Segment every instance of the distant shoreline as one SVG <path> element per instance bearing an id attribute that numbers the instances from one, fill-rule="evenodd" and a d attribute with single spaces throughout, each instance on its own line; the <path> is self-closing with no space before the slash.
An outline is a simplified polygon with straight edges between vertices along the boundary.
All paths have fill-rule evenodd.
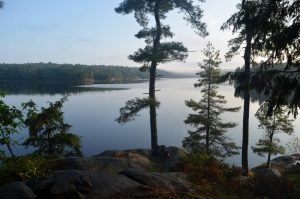
<path id="1" fill-rule="evenodd" d="M 141 72 L 138 67 L 116 66 L 94 65 L 80 65 L 66 64 L 44 63 L 27 63 L 25 64 L 0 64 L 0 82 L 4 83 L 19 82 L 23 82 L 27 84 L 36 83 L 50 84 L 63 83 L 82 85 L 100 83 L 122 83 L 135 82 L 149 79 L 149 72 Z M 183 78 L 194 77 L 194 75 L 177 73 L 158 69 L 156 74 L 160 77 L 167 78 Z"/>

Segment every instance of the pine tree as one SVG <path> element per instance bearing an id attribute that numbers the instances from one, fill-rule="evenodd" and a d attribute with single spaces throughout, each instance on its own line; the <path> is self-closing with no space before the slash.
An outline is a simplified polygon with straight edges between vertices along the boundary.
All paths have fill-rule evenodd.
<path id="1" fill-rule="evenodd" d="M 250 99 L 250 93 L 249 93 L 251 82 L 251 67 L 255 61 L 255 57 L 262 55 L 263 51 L 259 50 L 267 41 L 268 37 L 275 27 L 281 26 L 282 22 L 276 14 L 276 4 L 281 1 L 265 0 L 243 0 L 237 7 L 238 11 L 231 16 L 221 28 L 223 30 L 231 28 L 233 33 L 237 33 L 237 36 L 229 41 L 230 49 L 226 56 L 229 59 L 238 54 L 241 48 L 244 47 L 244 71 L 240 73 L 236 73 L 233 75 L 237 86 L 235 92 L 239 91 L 243 93 L 244 102 L 243 111 L 243 129 L 242 152 L 242 161 L 243 175 L 247 176 L 249 171 L 248 162 L 249 131 L 249 121 Z"/>
<path id="2" fill-rule="evenodd" d="M 198 35 L 203 36 L 207 35 L 205 24 L 201 22 L 202 15 L 202 11 L 199 6 L 195 5 L 193 1 L 189 0 L 124 0 L 115 10 L 117 13 L 124 14 L 134 13 L 136 20 L 143 29 L 135 35 L 139 39 L 144 39 L 146 43 L 145 49 L 140 49 L 132 55 L 129 56 L 129 59 L 142 64 L 141 71 L 147 71 L 150 73 L 148 98 L 138 98 L 128 101 L 124 107 L 120 111 L 120 117 L 116 119 L 120 123 L 124 123 L 134 119 L 138 112 L 143 109 L 149 107 L 151 135 L 151 147 L 154 155 L 158 149 L 157 126 L 156 109 L 159 103 L 156 98 L 155 91 L 156 93 L 156 69 L 159 64 L 174 61 L 184 61 L 188 55 L 188 51 L 181 42 L 161 42 L 162 39 L 167 38 L 172 38 L 174 34 L 171 31 L 169 26 L 161 24 L 163 19 L 167 18 L 167 13 L 173 10 L 177 9 L 185 15 L 184 18 L 194 29 Z M 148 27 L 150 21 L 149 16 L 152 16 L 155 23 L 155 27 Z M 198 1 L 203 2 L 203 0 Z"/>
<path id="3" fill-rule="evenodd" d="M 219 51 L 215 51 L 215 50 L 211 43 L 208 43 L 206 49 L 203 50 L 203 54 L 207 58 L 199 65 L 203 71 L 197 74 L 201 77 L 195 85 L 195 87 L 202 87 L 201 91 L 203 94 L 202 99 L 198 102 L 191 100 L 185 102 L 187 106 L 198 112 L 195 114 L 189 114 L 185 122 L 186 123 L 196 128 L 196 131 L 189 131 L 189 136 L 183 140 L 183 147 L 192 152 L 200 151 L 220 157 L 230 156 L 237 153 L 237 146 L 225 136 L 227 129 L 235 127 L 238 124 L 231 122 L 223 122 L 219 115 L 225 112 L 236 112 L 240 110 L 240 107 L 229 108 L 225 108 L 226 101 L 224 96 L 220 95 L 217 91 L 220 80 L 220 71 L 219 66 L 221 62 L 219 56 Z"/>
<path id="4" fill-rule="evenodd" d="M 289 116 L 287 113 L 287 108 L 283 107 L 279 107 L 275 109 L 271 116 L 267 116 L 268 108 L 268 102 L 265 102 L 259 109 L 255 115 L 259 121 L 259 128 L 264 129 L 265 133 L 264 138 L 260 139 L 256 145 L 256 146 L 252 147 L 253 152 L 259 155 L 264 157 L 264 154 L 267 154 L 267 165 L 268 169 L 270 167 L 270 163 L 271 155 L 284 154 L 285 148 L 280 144 L 280 140 L 274 136 L 279 133 L 284 133 L 290 136 L 293 132 L 293 126 L 292 124 L 293 120 L 289 118 Z"/>

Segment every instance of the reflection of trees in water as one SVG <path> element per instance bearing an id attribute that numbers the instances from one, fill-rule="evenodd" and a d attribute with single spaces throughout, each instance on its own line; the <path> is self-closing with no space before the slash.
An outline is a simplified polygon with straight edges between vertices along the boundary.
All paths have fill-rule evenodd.
<path id="1" fill-rule="evenodd" d="M 127 88 L 112 88 L 90 87 L 80 87 L 79 88 L 77 84 L 70 83 L 54 82 L 38 82 L 18 81 L 2 81 L 0 84 L 0 90 L 4 91 L 8 94 L 45 94 L 77 94 L 83 92 L 103 92 L 117 90 L 124 90 Z"/>
<path id="2" fill-rule="evenodd" d="M 300 104 L 300 74 L 298 70 L 294 69 L 286 70 L 281 70 L 276 68 L 265 71 L 258 70 L 254 71 L 254 69 L 251 74 L 250 85 L 249 84 L 251 100 L 253 102 L 259 102 L 260 104 L 266 101 L 270 102 L 269 103 L 269 114 L 276 106 L 286 105 L 289 107 L 291 112 L 295 115 L 297 114 L 297 110 Z M 236 76 L 241 76 L 234 79 L 237 79 L 234 83 L 235 91 L 235 96 L 243 98 L 243 76 L 242 72 L 237 72 Z"/>

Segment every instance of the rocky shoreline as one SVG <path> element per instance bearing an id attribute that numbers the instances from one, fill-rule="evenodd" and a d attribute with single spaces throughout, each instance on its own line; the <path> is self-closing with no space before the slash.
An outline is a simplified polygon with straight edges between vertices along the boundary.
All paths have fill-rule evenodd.
<path id="1" fill-rule="evenodd" d="M 77 157 L 67 158 L 60 161 L 61 170 L 53 172 L 50 176 L 33 178 L 25 182 L 16 182 L 0 187 L 0 199 L 62 199 L 66 198 L 71 199 L 94 199 L 99 198 L 103 199 L 134 198 L 157 198 L 162 194 L 169 196 L 168 198 L 191 198 L 188 196 L 197 191 L 197 186 L 188 181 L 186 176 L 181 172 L 182 168 L 182 158 L 186 156 L 187 152 L 183 149 L 175 147 L 168 147 L 169 157 L 164 159 L 153 159 L 150 154 L 150 150 L 144 149 L 117 151 L 106 151 L 98 155 L 87 158 L 81 157 Z M 283 191 L 284 187 L 280 180 L 280 176 L 274 168 L 269 169 L 257 167 L 251 170 L 254 174 L 259 175 L 262 185 L 265 189 L 269 189 L 276 194 L 276 188 L 279 193 Z M 300 155 L 295 154 L 290 156 L 283 156 L 275 158 L 271 161 L 272 166 L 290 167 L 296 165 L 300 160 Z M 272 186 L 269 187 L 270 181 Z"/>
<path id="2" fill-rule="evenodd" d="M 186 151 L 182 149 L 174 147 L 167 147 L 170 152 L 170 157 L 162 161 L 151 159 L 150 150 L 143 149 L 119 151 L 106 151 L 98 155 L 89 158 L 79 157 L 65 158 L 59 163 L 63 169 L 55 172 L 51 175 L 46 177 L 33 178 L 25 182 L 15 182 L 4 186 L 0 188 L 0 199 L 37 199 L 41 198 L 46 199 L 60 199 L 64 198 L 73 199 L 119 198 L 132 198 L 136 197 L 145 198 L 155 198 L 155 194 L 161 194 L 163 192 L 172 193 L 179 192 L 192 192 L 194 189 L 194 185 L 186 180 L 186 176 L 182 173 L 178 172 L 180 169 L 181 158 L 186 155 Z M 156 169 L 163 172 L 155 172 Z M 154 191 L 158 189 L 161 189 L 156 193 Z"/>

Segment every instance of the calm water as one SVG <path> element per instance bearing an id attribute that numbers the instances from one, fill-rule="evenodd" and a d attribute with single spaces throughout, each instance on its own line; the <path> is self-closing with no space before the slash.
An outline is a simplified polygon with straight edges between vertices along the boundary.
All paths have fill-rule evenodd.
<path id="1" fill-rule="evenodd" d="M 47 102 L 59 100 L 63 95 L 62 93 L 69 93 L 69 101 L 65 103 L 63 110 L 65 113 L 65 118 L 68 123 L 73 125 L 72 132 L 82 136 L 83 154 L 88 156 L 97 154 L 105 150 L 118 149 L 141 148 L 150 148 L 150 136 L 149 117 L 148 110 L 143 110 L 135 121 L 122 125 L 118 124 L 115 120 L 118 116 L 119 112 L 119 108 L 123 106 L 126 101 L 135 97 L 143 97 L 147 90 L 148 83 L 123 84 L 104 84 L 92 85 L 87 88 L 83 87 L 71 89 L 69 88 L 64 92 L 60 88 L 56 93 L 53 89 L 48 94 L 44 88 L 43 92 L 24 92 L 24 90 L 14 90 L 13 94 L 8 95 L 5 100 L 8 104 L 12 104 L 19 107 L 21 103 L 31 99 L 41 106 L 47 105 Z M 193 112 L 185 106 L 184 101 L 191 98 L 197 100 L 201 97 L 199 88 L 194 88 L 193 85 L 197 79 L 171 79 L 159 80 L 156 87 L 162 91 L 156 93 L 161 105 L 158 111 L 158 133 L 159 143 L 168 146 L 181 146 L 181 141 L 187 134 L 187 130 L 192 128 L 183 123 L 188 113 Z M 228 135 L 241 147 L 242 135 L 242 110 L 238 113 L 223 114 L 222 118 L 237 122 L 241 125 L 229 130 Z M 253 117 L 258 107 L 258 103 L 252 103 L 250 117 L 250 146 L 254 145 L 261 136 L 263 132 L 257 128 L 259 122 Z M 242 99 L 234 97 L 234 90 L 232 86 L 224 84 L 220 86 L 219 92 L 224 95 L 228 101 L 228 106 L 242 106 Z M 256 166 L 266 160 L 253 154 L 249 148 L 249 166 Z M 240 155 L 225 160 L 236 165 L 241 164 Z M 25 139 L 28 131 L 24 130 L 17 138 L 21 143 Z M 23 154 L 29 151 L 21 147 L 15 149 L 18 154 Z M 299 119 L 294 122 L 296 133 L 300 128 Z M 286 137 L 281 136 L 284 143 L 288 140 Z"/>

